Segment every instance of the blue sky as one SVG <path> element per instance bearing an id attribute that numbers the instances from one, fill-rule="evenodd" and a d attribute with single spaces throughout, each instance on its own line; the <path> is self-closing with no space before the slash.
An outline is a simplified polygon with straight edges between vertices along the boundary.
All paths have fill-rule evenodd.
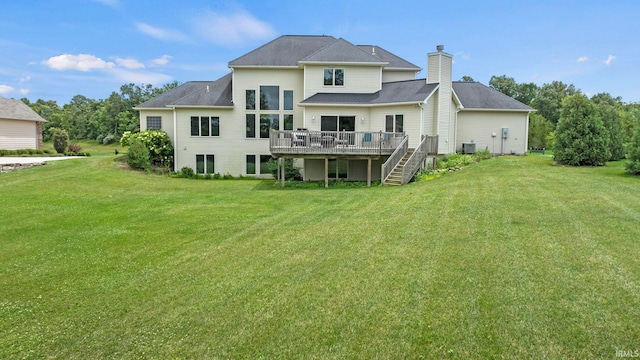
<path id="1" fill-rule="evenodd" d="M 81 94 L 94 99 L 104 99 L 127 83 L 162 85 L 171 81 L 214 80 L 229 72 L 228 62 L 281 35 L 288 34 L 333 35 L 359 45 L 378 45 L 421 67 L 426 68 L 426 54 L 435 50 L 436 45 L 443 44 L 446 51 L 454 56 L 454 81 L 466 75 L 487 85 L 492 75 L 507 75 L 519 82 L 533 82 L 539 85 L 557 80 L 574 85 L 588 95 L 605 92 L 622 97 L 625 102 L 640 102 L 640 1 L 424 1 L 333 1 L 251 1 L 77 0 L 40 0 L 20 1 L 0 0 L 0 97 L 55 100 L 61 105 L 69 102 L 74 95 Z"/>

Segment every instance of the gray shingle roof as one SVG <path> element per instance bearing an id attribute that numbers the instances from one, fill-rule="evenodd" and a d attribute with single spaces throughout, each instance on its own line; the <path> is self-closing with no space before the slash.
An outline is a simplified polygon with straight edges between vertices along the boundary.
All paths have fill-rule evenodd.
<path id="1" fill-rule="evenodd" d="M 46 120 L 39 115 L 27 105 L 23 102 L 19 100 L 13 99 L 7 99 L 0 96 L 0 118 L 2 119 L 19 120 L 41 122 L 46 122 Z"/>
<path id="2" fill-rule="evenodd" d="M 376 56 L 371 55 L 371 46 L 354 45 L 343 39 L 337 39 L 331 36 L 287 35 L 283 35 L 256 49 L 229 62 L 229 67 L 242 66 L 284 66 L 297 67 L 301 61 L 322 62 L 341 62 L 388 63 L 390 68 L 403 68 L 421 70 L 417 66 L 381 48 L 376 46 Z"/>
<path id="3" fill-rule="evenodd" d="M 238 66 L 293 66 L 297 67 L 299 61 L 313 54 L 328 45 L 336 41 L 335 37 L 329 36 L 304 36 L 284 35 L 240 57 L 229 62 L 229 67 Z"/>
<path id="4" fill-rule="evenodd" d="M 378 46 L 374 45 L 358 45 L 359 48 L 367 52 L 371 53 L 375 51 L 375 56 L 384 62 L 388 62 L 387 68 L 391 68 L 410 69 L 417 71 L 423 70 L 421 68 L 407 61 L 384 49 Z"/>
<path id="5" fill-rule="evenodd" d="M 369 63 L 378 63 L 376 64 L 385 63 L 378 57 L 374 56 L 369 52 L 367 52 L 360 48 L 341 38 L 324 47 L 310 56 L 301 60 L 305 62 L 346 62 Z"/>
<path id="6" fill-rule="evenodd" d="M 318 93 L 302 101 L 301 104 L 306 105 L 318 104 L 371 105 L 400 103 L 415 102 L 423 101 L 437 88 L 438 84 L 426 84 L 425 78 L 420 80 L 414 80 L 384 83 L 381 90 L 375 93 Z"/>
<path id="7" fill-rule="evenodd" d="M 534 109 L 492 88 L 477 82 L 453 82 L 452 86 L 462 105 L 465 109 L 481 109 L 508 110 L 531 111 Z"/>
<path id="8" fill-rule="evenodd" d="M 185 83 L 139 105 L 135 108 L 164 108 L 171 105 L 180 106 L 233 106 L 232 99 L 232 85 L 231 87 L 232 74 L 230 73 L 215 81 L 193 81 Z M 207 85 L 210 89 L 207 93 Z"/>

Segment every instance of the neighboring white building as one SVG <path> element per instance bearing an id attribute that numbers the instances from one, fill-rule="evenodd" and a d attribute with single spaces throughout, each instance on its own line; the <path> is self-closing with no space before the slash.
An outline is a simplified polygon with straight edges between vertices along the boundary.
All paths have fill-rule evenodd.
<path id="1" fill-rule="evenodd" d="M 41 117 L 27 105 L 20 100 L 8 99 L 0 97 L 0 149 L 8 150 L 29 149 L 38 149 L 42 148 L 42 124 L 47 121 Z"/>
<path id="2" fill-rule="evenodd" d="M 528 116 L 532 108 L 477 82 L 452 82 L 452 56 L 444 52 L 442 46 L 427 55 L 427 79 L 415 79 L 421 68 L 377 46 L 352 44 L 345 40 L 327 36 L 282 36 L 230 62 L 231 73 L 215 81 L 198 81 L 188 82 L 138 106 L 141 130 L 154 128 L 166 131 L 172 139 L 175 149 L 175 170 L 190 166 L 199 173 L 214 173 L 271 177 L 265 163 L 273 156 L 297 158 L 305 180 L 321 180 L 329 177 L 349 180 L 386 179 L 390 171 L 389 163 L 382 167 L 399 145 L 403 154 L 396 160 L 397 152 L 392 156 L 393 168 L 407 149 L 420 148 L 422 136 L 437 136 L 437 154 L 488 149 L 495 154 L 525 154 L 527 147 Z"/>

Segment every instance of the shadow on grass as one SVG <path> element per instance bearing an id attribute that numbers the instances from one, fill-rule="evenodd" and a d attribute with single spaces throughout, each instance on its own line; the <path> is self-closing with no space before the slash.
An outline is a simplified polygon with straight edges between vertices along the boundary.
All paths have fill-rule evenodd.
<path id="1" fill-rule="evenodd" d="M 325 189 L 325 181 L 286 181 L 283 189 L 281 183 L 282 182 L 271 179 L 266 179 L 259 182 L 254 189 L 257 190 L 283 190 L 306 189 Z M 329 182 L 328 189 L 344 189 L 367 188 L 367 182 L 345 181 L 334 181 Z M 380 186 L 380 181 L 371 182 L 371 187 L 375 187 Z"/>

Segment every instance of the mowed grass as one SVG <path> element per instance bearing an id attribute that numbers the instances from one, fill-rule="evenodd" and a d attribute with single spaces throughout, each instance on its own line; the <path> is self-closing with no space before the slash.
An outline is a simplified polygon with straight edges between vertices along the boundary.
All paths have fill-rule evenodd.
<path id="1" fill-rule="evenodd" d="M 431 181 L 404 186 L 345 189 L 281 189 L 271 181 L 249 180 L 194 181 L 120 170 L 110 147 L 89 158 L 53 162 L 45 166 L 0 175 L 0 240 L 0 358 L 478 358 L 613 358 L 618 350 L 640 349 L 640 179 L 625 176 L 622 162 L 596 168 L 553 167 L 550 156 L 504 157 L 492 159 Z"/>

